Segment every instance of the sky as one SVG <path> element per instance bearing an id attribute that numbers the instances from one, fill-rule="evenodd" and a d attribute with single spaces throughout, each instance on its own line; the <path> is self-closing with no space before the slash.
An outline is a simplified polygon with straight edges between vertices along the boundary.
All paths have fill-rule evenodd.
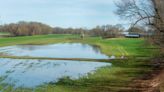
<path id="1" fill-rule="evenodd" d="M 118 16 L 114 14 L 114 12 L 116 9 L 115 3 L 113 2 L 117 0 L 0 0 L 0 23 L 2 24 L 15 23 L 19 21 L 32 21 L 41 22 L 49 25 L 53 27 L 63 27 L 65 28 L 70 27 L 77 28 L 81 27 L 86 28 L 92 28 L 98 25 L 112 24 L 113 25 L 123 23 Z"/>

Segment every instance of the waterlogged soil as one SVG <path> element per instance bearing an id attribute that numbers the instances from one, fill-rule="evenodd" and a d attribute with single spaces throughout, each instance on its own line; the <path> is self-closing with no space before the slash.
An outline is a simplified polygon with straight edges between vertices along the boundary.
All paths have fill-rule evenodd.
<path id="1" fill-rule="evenodd" d="M 40 86 L 51 83 L 56 83 L 61 79 L 67 77 L 73 80 L 78 79 L 82 77 L 86 77 L 89 75 L 87 74 L 92 74 L 98 69 L 102 67 L 109 66 L 111 66 L 111 63 L 106 63 L 90 61 L 90 62 L 86 60 L 82 61 L 74 60 L 73 61 L 69 60 L 63 60 L 64 58 L 68 58 L 95 59 L 95 60 L 100 59 L 108 59 L 112 58 L 102 53 L 101 52 L 99 47 L 86 44 L 76 43 L 58 43 L 60 44 L 40 45 L 18 45 L 5 47 L 1 47 L 0 50 L 0 55 L 3 56 L 33 57 L 40 58 L 40 57 L 47 58 L 61 58 L 63 59 L 61 60 L 54 60 L 26 59 L 18 59 L 0 58 L 0 92 L 6 91 L 9 87 L 11 87 L 15 89 L 20 88 L 34 89 Z"/>
<path id="2" fill-rule="evenodd" d="M 58 82 L 59 79 L 64 77 L 68 77 L 72 79 L 77 79 L 81 77 L 87 77 L 88 73 L 89 74 L 95 73 L 96 69 L 107 66 L 111 66 L 111 64 L 109 63 L 92 62 L 82 61 L 75 61 L 57 60 L 28 60 L 22 59 L 24 60 L 18 59 L 8 59 L 0 58 L 0 87 L 4 88 L 3 85 L 7 85 L 11 86 L 15 88 L 21 88 L 19 87 L 28 88 L 34 88 L 38 86 L 43 85 L 46 83 L 54 82 L 52 83 Z M 3 90 L 2 88 L 1 90 Z"/>

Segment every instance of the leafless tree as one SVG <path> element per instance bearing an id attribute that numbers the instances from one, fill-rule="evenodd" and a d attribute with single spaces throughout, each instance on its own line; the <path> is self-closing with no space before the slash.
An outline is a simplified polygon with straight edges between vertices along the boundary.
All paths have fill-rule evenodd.
<path id="1" fill-rule="evenodd" d="M 164 0 L 121 0 L 118 2 L 116 2 L 117 9 L 115 13 L 121 17 L 121 18 L 128 19 L 132 22 L 132 27 L 133 27 L 137 24 L 139 24 L 137 23 L 143 24 L 147 26 L 151 26 L 149 27 L 154 28 L 156 34 L 158 38 L 159 39 L 155 40 L 159 45 L 164 44 L 164 27 L 163 29 L 164 25 Z"/>
<path id="2" fill-rule="evenodd" d="M 52 33 L 52 27 L 48 26 L 48 25 L 36 22 L 28 22 L 20 21 L 22 22 L 7 24 L 2 26 L 1 29 L 3 32 L 8 32 L 12 34 L 14 36 L 26 36 L 37 35 L 44 34 L 48 34 Z"/>
<path id="3" fill-rule="evenodd" d="M 127 30 L 128 32 L 134 34 L 132 33 L 137 34 L 144 35 L 145 34 L 146 36 L 146 28 L 145 28 L 141 26 L 137 26 L 139 25 L 135 26 L 131 28 L 131 27 Z"/>

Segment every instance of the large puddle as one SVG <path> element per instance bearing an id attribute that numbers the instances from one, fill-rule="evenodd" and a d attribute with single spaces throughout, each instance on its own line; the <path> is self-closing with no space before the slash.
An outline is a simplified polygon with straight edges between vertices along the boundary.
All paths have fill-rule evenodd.
<path id="1" fill-rule="evenodd" d="M 88 73 L 94 73 L 94 71 L 98 68 L 112 65 L 109 63 L 91 62 L 74 61 L 56 60 L 34 60 L 8 59 L 1 58 L 0 61 L 0 85 L 5 84 L 11 85 L 16 88 L 19 87 L 32 88 L 36 87 L 45 83 L 56 82 L 61 78 L 67 76 L 71 78 L 72 79 L 77 79 L 80 77 L 87 76 Z M 34 50 L 36 50 L 35 47 Z M 77 45 L 76 43 L 75 46 Z"/>
<path id="2" fill-rule="evenodd" d="M 102 53 L 101 52 L 97 46 L 92 46 L 87 44 L 75 43 L 63 43 L 59 44 L 45 45 L 20 45 L 4 47 L 0 48 L 0 53 L 3 53 L 8 55 L 17 56 L 25 56 L 38 57 L 42 57 L 59 58 L 83 58 L 100 59 L 106 59 L 110 58 L 106 55 Z"/>

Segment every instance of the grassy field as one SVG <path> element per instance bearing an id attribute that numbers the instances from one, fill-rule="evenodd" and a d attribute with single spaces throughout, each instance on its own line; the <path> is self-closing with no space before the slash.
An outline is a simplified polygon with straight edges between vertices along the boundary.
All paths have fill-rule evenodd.
<path id="1" fill-rule="evenodd" d="M 152 56 L 153 54 L 154 53 L 148 53 L 153 51 L 151 50 L 154 50 L 154 46 L 150 45 L 151 44 L 146 44 L 144 39 L 141 38 L 139 39 L 120 38 L 106 39 L 102 39 L 99 37 L 87 37 L 83 39 L 80 39 L 78 35 L 40 35 L 38 36 L 33 36 L 19 37 L 1 38 L 0 41 L 0 47 L 3 46 L 15 45 L 22 44 L 38 44 L 36 45 L 57 43 L 72 42 L 85 43 L 98 46 L 99 48 L 100 46 L 101 51 L 106 54 L 110 56 L 112 55 L 119 56 Z"/>
<path id="2" fill-rule="evenodd" d="M 50 44 L 54 43 L 73 42 L 87 43 L 88 44 L 99 46 L 102 52 L 110 56 L 113 55 L 119 57 L 123 55 L 128 57 L 128 60 L 117 60 L 109 61 L 112 63 L 112 67 L 109 66 L 103 67 L 99 69 L 93 74 L 89 74 L 88 77 L 83 77 L 77 80 L 71 80 L 71 79 L 67 77 L 61 78 L 59 82 L 55 84 L 53 83 L 43 85 L 34 89 L 19 88 L 15 89 L 11 86 L 7 86 L 7 84 L 1 84 L 0 87 L 0 91 L 3 87 L 7 89 L 2 91 L 5 92 L 11 92 L 11 90 L 13 90 L 12 92 L 117 92 L 121 90 L 129 90 L 128 84 L 134 79 L 142 76 L 147 73 L 151 71 L 152 67 L 150 63 L 149 62 L 149 58 L 153 57 L 156 53 L 158 49 L 154 49 L 155 47 L 149 44 L 146 44 L 146 42 L 143 38 L 138 39 L 120 38 L 106 39 L 102 39 L 98 37 L 87 37 L 83 39 L 80 39 L 78 35 L 42 35 L 38 36 L 17 37 L 7 38 L 0 38 L 0 46 L 5 46 L 21 44 Z M 149 57 L 140 59 L 135 57 Z M 2 78 L 0 78 L 1 82 Z"/>
<path id="3" fill-rule="evenodd" d="M 10 36 L 10 33 L 6 32 L 0 32 L 0 37 L 6 36 Z"/>

